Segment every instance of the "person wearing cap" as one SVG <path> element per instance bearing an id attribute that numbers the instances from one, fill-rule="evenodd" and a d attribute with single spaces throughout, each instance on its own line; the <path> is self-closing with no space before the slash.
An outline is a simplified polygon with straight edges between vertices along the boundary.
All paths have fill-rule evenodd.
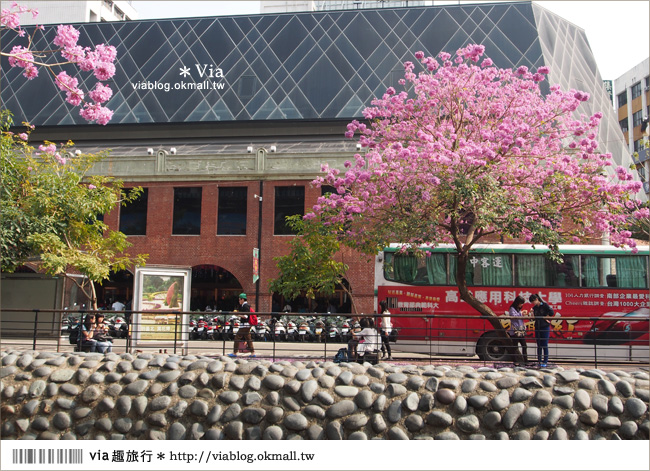
<path id="1" fill-rule="evenodd" d="M 246 341 L 249 349 L 251 358 L 255 356 L 255 350 L 250 331 L 250 324 L 248 315 L 240 315 L 240 327 L 234 339 L 233 353 L 228 356 L 236 357 L 239 351 L 240 342 Z M 239 312 L 246 313 L 251 313 L 251 308 L 247 301 L 247 296 L 244 292 L 239 295 Z"/>

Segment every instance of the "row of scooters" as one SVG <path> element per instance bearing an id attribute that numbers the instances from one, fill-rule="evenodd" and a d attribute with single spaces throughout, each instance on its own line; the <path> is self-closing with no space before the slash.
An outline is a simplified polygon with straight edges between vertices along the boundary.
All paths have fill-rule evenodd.
<path id="1" fill-rule="evenodd" d="M 293 317 L 283 316 L 278 319 L 271 318 L 264 321 L 260 320 L 257 326 L 251 326 L 251 335 L 253 340 L 258 341 L 346 343 L 351 339 L 353 330 L 360 328 L 358 323 L 350 318 L 335 316 L 328 317 L 324 319 L 313 316 L 309 317 Z M 240 318 L 236 315 L 229 316 L 204 317 L 190 321 L 190 340 L 233 340 L 240 327 Z"/>

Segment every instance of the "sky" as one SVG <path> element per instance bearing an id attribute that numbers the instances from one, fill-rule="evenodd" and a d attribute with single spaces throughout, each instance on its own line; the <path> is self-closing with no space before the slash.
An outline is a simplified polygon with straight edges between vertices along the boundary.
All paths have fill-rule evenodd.
<path id="1" fill-rule="evenodd" d="M 585 30 L 603 79 L 614 80 L 650 56 L 650 23 L 648 19 L 650 15 L 650 4 L 647 0 L 627 1 L 557 1 L 537 1 L 539 5 L 559 15 Z M 132 4 L 139 14 L 140 19 L 258 14 L 260 10 L 260 1 L 212 1 L 134 0 Z M 457 4 L 458 1 L 436 1 L 434 5 Z M 481 2 L 464 2 L 460 3 L 479 3 Z"/>

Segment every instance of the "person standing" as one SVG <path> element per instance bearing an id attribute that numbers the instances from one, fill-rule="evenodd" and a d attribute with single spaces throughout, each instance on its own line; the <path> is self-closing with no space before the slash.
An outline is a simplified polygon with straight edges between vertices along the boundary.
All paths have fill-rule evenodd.
<path id="1" fill-rule="evenodd" d="M 518 295 L 514 300 L 509 309 L 508 315 L 511 316 L 510 322 L 511 322 L 508 333 L 512 340 L 513 344 L 511 355 L 515 364 L 518 363 L 519 354 L 517 345 L 521 345 L 521 356 L 525 365 L 527 362 L 527 347 L 525 337 L 526 329 L 521 309 L 525 302 L 524 298 Z"/>
<path id="2" fill-rule="evenodd" d="M 389 340 L 390 334 L 392 330 L 391 314 L 387 307 L 387 303 L 385 300 L 380 302 L 380 313 L 382 314 L 381 321 L 381 337 L 382 347 L 381 345 L 382 358 L 388 355 L 387 359 L 392 361 L 392 354 Z"/>
<path id="3" fill-rule="evenodd" d="M 533 294 L 529 297 L 529 301 L 533 304 L 533 311 L 535 319 L 535 336 L 537 344 L 537 352 L 538 362 L 540 367 L 547 367 L 548 361 L 548 345 L 550 334 L 550 320 L 554 315 L 553 309 L 545 302 L 544 302 L 539 294 Z"/>
<path id="4" fill-rule="evenodd" d="M 251 357 L 255 357 L 255 351 L 253 342 L 251 336 L 250 329 L 251 327 L 249 319 L 249 315 L 240 315 L 240 327 L 234 339 L 233 353 L 228 356 L 237 357 L 239 350 L 240 342 L 246 341 L 249 349 Z M 251 313 L 251 308 L 247 301 L 247 296 L 244 292 L 239 295 L 239 312 L 246 313 Z"/>

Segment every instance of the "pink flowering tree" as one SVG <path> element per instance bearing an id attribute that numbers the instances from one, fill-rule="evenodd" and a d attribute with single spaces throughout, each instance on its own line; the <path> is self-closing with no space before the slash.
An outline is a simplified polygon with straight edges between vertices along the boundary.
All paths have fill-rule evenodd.
<path id="1" fill-rule="evenodd" d="M 80 108 L 79 114 L 87 121 L 106 125 L 114 113 L 103 105 L 112 97 L 112 89 L 100 82 L 111 79 L 115 73 L 116 48 L 110 45 L 100 44 L 92 48 L 78 45 L 79 31 L 72 26 L 66 25 L 59 25 L 51 48 L 47 50 L 34 50 L 34 37 L 44 30 L 44 26 L 37 26 L 31 35 L 27 35 L 20 22 L 20 15 L 31 14 L 36 17 L 39 12 L 14 2 L 9 9 L 2 9 L 0 13 L 0 29 L 14 32 L 19 36 L 25 38 L 25 45 L 15 46 L 9 51 L 0 50 L 0 55 L 7 57 L 11 67 L 23 68 L 23 76 L 29 81 L 39 76 L 39 70 L 43 69 L 50 74 L 58 87 L 66 96 L 66 103 Z M 79 79 L 62 69 L 67 66 L 72 67 L 81 72 L 92 73 L 98 81 L 92 89 L 84 91 L 80 85 Z"/>
<path id="2" fill-rule="evenodd" d="M 533 72 L 524 67 L 514 70 L 495 67 L 489 58 L 482 59 L 484 46 L 469 45 L 452 56 L 444 51 L 435 59 L 417 51 L 422 70 L 416 74 L 414 63 L 406 62 L 402 92 L 391 88 L 362 113 L 369 124 L 354 121 L 348 125 L 347 138 L 358 136 L 359 142 L 366 151 L 345 164 L 345 172 L 323 166 L 326 175 L 315 180 L 316 185 L 332 185 L 337 192 L 320 198 L 307 218 L 321 217 L 349 245 L 371 255 L 390 243 L 402 242 L 406 250 L 416 251 L 421 245 L 454 244 L 458 259 L 456 277 L 461 298 L 499 329 L 502 325 L 488 306 L 476 299 L 467 287 L 465 276 L 471 249 L 480 241 L 512 239 L 548 246 L 558 258 L 557 245 L 569 241 L 575 243 L 608 234 L 613 244 L 635 246 L 627 227 L 631 217 L 649 217 L 634 196 L 642 187 L 625 168 L 619 167 L 607 172 L 612 163 L 611 155 L 601 153 L 596 138 L 601 112 L 588 116 L 578 114 L 580 105 L 590 97 L 578 90 L 563 91 L 555 84 L 545 96 L 538 87 L 550 70 L 544 66 Z"/>

